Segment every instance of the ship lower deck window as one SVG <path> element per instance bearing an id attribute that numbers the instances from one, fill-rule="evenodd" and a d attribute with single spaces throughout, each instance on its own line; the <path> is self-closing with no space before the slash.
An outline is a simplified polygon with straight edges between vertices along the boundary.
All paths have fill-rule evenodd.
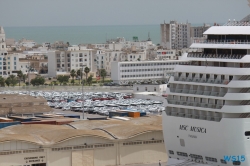
<path id="1" fill-rule="evenodd" d="M 217 159 L 216 158 L 206 157 L 205 157 L 207 161 L 216 162 L 217 162 Z"/>
<path id="2" fill-rule="evenodd" d="M 220 160 L 222 164 L 226 164 L 228 163 L 224 160 L 222 159 Z"/>
<path id="3" fill-rule="evenodd" d="M 239 161 L 233 161 L 233 165 L 241 165 L 241 162 Z"/>
<path id="4" fill-rule="evenodd" d="M 177 152 L 177 155 L 182 156 L 188 157 L 188 154 L 183 152 Z"/>
<path id="5" fill-rule="evenodd" d="M 169 149 L 169 154 L 174 154 L 174 151 L 170 150 Z"/>
<path id="6" fill-rule="evenodd" d="M 191 154 L 190 153 L 190 157 L 196 159 L 202 159 L 203 161 L 203 157 L 201 155 Z"/>
<path id="7" fill-rule="evenodd" d="M 250 131 L 246 131 L 245 134 L 245 136 L 250 136 Z"/>

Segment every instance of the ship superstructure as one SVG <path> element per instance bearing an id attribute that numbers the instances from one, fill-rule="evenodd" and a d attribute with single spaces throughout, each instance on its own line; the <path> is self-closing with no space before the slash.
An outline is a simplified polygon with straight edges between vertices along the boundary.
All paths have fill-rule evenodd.
<path id="1" fill-rule="evenodd" d="M 200 163 L 205 163 L 211 165 L 239 165 L 250 166 L 250 23 L 247 21 L 229 21 L 223 26 L 214 26 L 208 29 L 204 34 L 207 39 L 195 40 L 190 48 L 198 51 L 185 53 L 181 59 L 190 61 L 190 65 L 177 65 L 174 70 L 174 76 L 171 76 L 169 83 L 168 102 L 165 113 L 163 113 L 163 123 L 164 137 L 166 148 L 170 157 L 185 160 L 194 161 Z"/>

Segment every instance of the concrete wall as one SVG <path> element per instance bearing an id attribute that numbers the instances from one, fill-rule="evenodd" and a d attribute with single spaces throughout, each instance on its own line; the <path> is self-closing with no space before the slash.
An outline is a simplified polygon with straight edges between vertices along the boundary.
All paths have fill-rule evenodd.
<path id="1" fill-rule="evenodd" d="M 166 91 L 167 85 L 168 84 L 155 85 L 147 84 L 143 85 L 145 84 L 134 84 L 133 87 L 133 92 L 136 92 L 134 93 L 139 92 L 161 92 L 159 93 Z"/>
<path id="2" fill-rule="evenodd" d="M 167 161 L 168 157 L 165 148 L 163 139 L 163 135 L 162 131 L 154 131 L 139 135 L 129 139 L 121 140 L 109 140 L 101 138 L 93 137 L 81 137 L 73 139 L 68 140 L 62 143 L 47 147 L 41 147 L 37 145 L 23 142 L 8 142 L 0 144 L 0 156 L 1 166 L 12 166 L 29 165 L 37 163 L 45 163 L 49 166 L 111 166 L 128 164 L 145 163 L 156 163 L 160 160 L 163 162 Z M 74 147 L 83 147 L 88 145 L 93 147 L 78 148 L 78 149 Z M 9 151 L 12 153 L 2 154 Z M 141 144 L 137 144 L 137 142 L 141 142 Z M 98 147 L 97 145 L 103 145 Z M 132 143 L 134 144 L 127 144 Z M 21 149 L 23 150 L 16 150 Z"/>

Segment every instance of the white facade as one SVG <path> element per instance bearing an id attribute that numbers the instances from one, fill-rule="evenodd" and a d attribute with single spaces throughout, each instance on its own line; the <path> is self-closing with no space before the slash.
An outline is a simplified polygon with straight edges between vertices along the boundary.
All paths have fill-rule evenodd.
<path id="1" fill-rule="evenodd" d="M 91 49 L 80 49 L 73 51 L 50 51 L 48 54 L 48 73 L 49 77 L 55 77 L 57 74 L 57 72 L 69 72 L 73 69 L 75 70 L 82 69 L 82 66 L 88 67 L 90 68 L 90 72 L 94 73 L 97 71 L 96 66 L 96 51 Z"/>
<path id="2" fill-rule="evenodd" d="M 116 83 L 122 84 L 126 84 L 130 81 L 135 81 L 154 80 L 167 80 L 172 73 L 173 73 L 174 69 L 177 64 L 188 64 L 190 63 L 186 60 L 182 61 L 183 60 L 171 60 L 167 61 L 146 61 L 126 62 L 112 62 L 111 67 L 111 79 Z"/>
<path id="3" fill-rule="evenodd" d="M 161 27 L 161 46 L 162 44 L 163 48 L 170 49 L 180 49 L 187 48 L 190 46 L 191 42 L 190 33 L 191 33 L 190 28 L 191 28 L 191 24 L 189 23 L 179 23 L 175 21 L 170 21 L 169 25 L 165 23 L 160 25 Z"/>
<path id="4" fill-rule="evenodd" d="M 160 60 L 176 60 L 177 58 L 176 54 L 176 50 L 157 50 L 157 59 Z"/>
<path id="5" fill-rule="evenodd" d="M 167 84 L 133 84 L 133 91 L 134 93 L 141 92 L 155 92 L 160 93 L 165 92 L 167 88 Z"/>
<path id="6" fill-rule="evenodd" d="M 182 56 L 182 60 L 187 60 L 192 61 L 191 65 L 186 66 L 182 65 L 177 65 L 174 71 L 174 76 L 171 76 L 169 83 L 166 112 L 163 113 L 163 127 L 165 143 L 170 157 L 185 160 L 190 160 L 211 165 L 227 165 L 231 166 L 235 165 L 250 166 L 250 152 L 248 148 L 250 145 L 249 138 L 250 140 L 250 113 L 249 109 L 250 99 L 249 69 L 250 63 L 250 45 L 248 41 L 250 38 L 250 26 L 239 22 L 237 26 L 216 26 L 212 27 L 205 32 L 208 38 L 204 41 L 198 41 L 192 44 L 190 48 L 199 48 L 198 52 L 192 52 L 186 53 Z M 176 133 L 172 135 L 168 133 Z"/>

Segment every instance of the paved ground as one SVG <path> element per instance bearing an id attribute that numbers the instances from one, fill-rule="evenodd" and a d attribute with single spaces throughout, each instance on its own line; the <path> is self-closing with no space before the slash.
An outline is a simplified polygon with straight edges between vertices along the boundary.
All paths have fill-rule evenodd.
<path id="1" fill-rule="evenodd" d="M 52 110 L 56 113 L 63 113 L 69 115 L 80 115 L 80 119 L 82 119 L 82 117 L 83 113 L 81 112 L 68 111 L 64 111 L 60 109 L 54 109 Z M 93 117 L 91 118 L 101 117 L 101 115 L 95 114 L 90 114 L 84 113 L 84 119 L 87 119 L 87 117 Z"/>

